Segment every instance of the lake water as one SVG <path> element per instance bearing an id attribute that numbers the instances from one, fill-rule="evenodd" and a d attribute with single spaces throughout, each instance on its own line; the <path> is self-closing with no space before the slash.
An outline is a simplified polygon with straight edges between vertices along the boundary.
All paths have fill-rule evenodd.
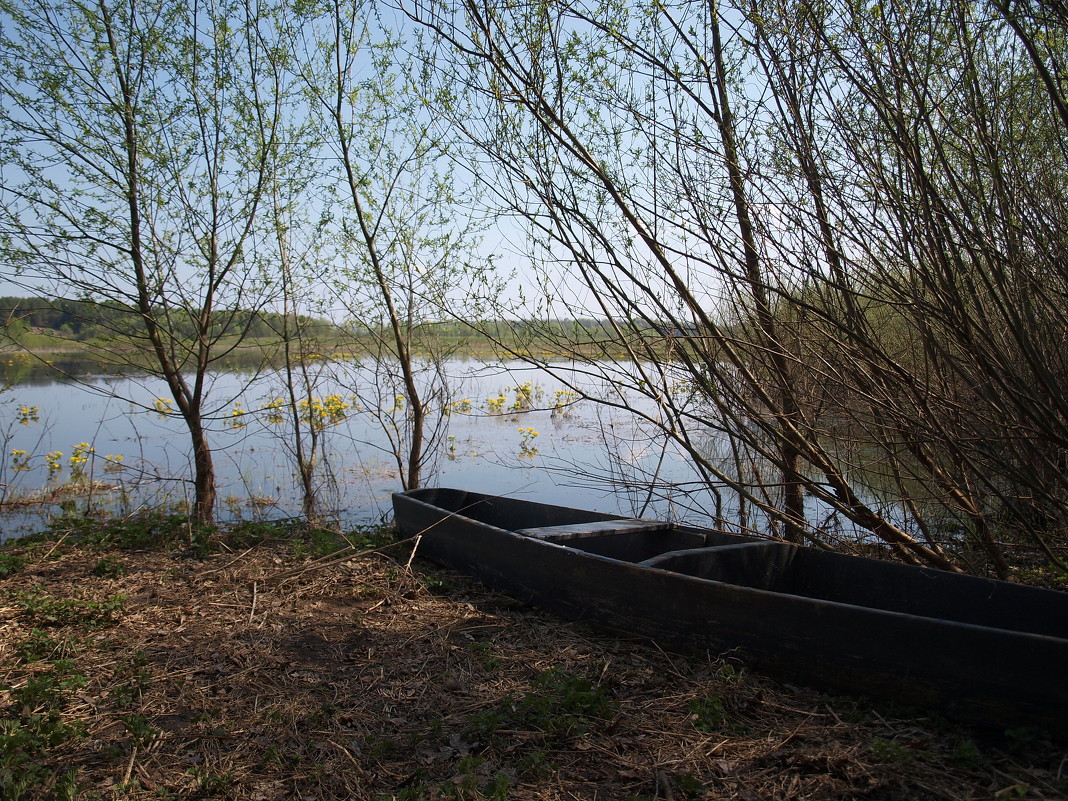
<path id="1" fill-rule="evenodd" d="M 474 361 L 454 360 L 447 365 L 453 404 L 434 470 L 423 481 L 612 512 L 672 515 L 671 497 L 649 499 L 644 491 L 626 489 L 632 480 L 660 469 L 658 478 L 683 485 L 696 479 L 685 458 L 628 415 L 585 401 L 571 404 L 562 384 L 547 374 L 518 364 L 491 366 Z M 76 472 L 111 489 L 69 502 L 117 511 L 190 500 L 191 451 L 181 418 L 163 412 L 170 397 L 163 381 L 137 376 L 82 375 L 77 382 L 38 377 L 22 380 L 0 396 L 0 435 L 3 439 L 3 463 L 0 474 L 7 500 L 30 497 L 69 483 Z M 301 501 L 285 424 L 272 423 L 266 406 L 283 394 L 281 376 L 222 373 L 211 376 L 211 397 L 217 400 L 210 431 L 218 476 L 218 513 L 221 520 L 298 515 Z M 325 494 L 344 523 L 367 523 L 389 518 L 391 493 L 401 486 L 382 425 L 352 397 L 376 385 L 375 371 L 348 364 L 338 377 L 322 374 L 313 396 L 347 406 L 324 431 L 327 457 L 337 492 Z M 58 505 L 25 506 L 0 517 L 2 539 L 42 528 Z M 535 394 L 531 410 L 515 411 L 517 388 L 528 383 Z M 593 395 L 604 388 L 587 387 Z"/>
<path id="2" fill-rule="evenodd" d="M 688 459 L 651 426 L 628 413 L 587 400 L 575 402 L 559 378 L 521 364 L 492 365 L 457 358 L 444 365 L 452 403 L 434 467 L 424 474 L 424 485 L 450 486 L 608 512 L 706 523 L 716 512 L 716 493 L 706 490 L 688 492 L 700 482 Z M 81 375 L 77 381 L 24 371 L 13 382 L 11 365 L 0 364 L 11 387 L 0 395 L 1 490 L 10 510 L 0 515 L 0 540 L 42 529 L 65 503 L 69 510 L 99 509 L 116 513 L 191 502 L 191 450 L 182 419 L 165 411 L 170 397 L 163 381 L 139 376 Z M 272 420 L 270 405 L 284 393 L 280 374 L 249 375 L 235 372 L 212 374 L 210 397 L 215 399 L 210 429 L 218 482 L 217 515 L 221 521 L 299 516 L 302 504 L 286 425 Z M 376 405 L 389 414 L 394 390 L 382 382 L 379 372 L 358 363 L 317 365 L 314 398 L 335 404 L 336 414 L 323 433 L 329 477 L 321 497 L 343 524 L 374 523 L 391 517 L 391 493 L 402 487 L 384 428 L 371 411 Z M 12 499 L 31 498 L 69 485 L 80 470 L 82 482 L 105 488 L 52 503 L 9 506 Z M 592 398 L 613 395 L 619 390 L 585 377 L 579 383 Z M 516 401 L 526 385 L 532 409 L 516 411 Z M 731 518 L 729 493 L 723 493 L 719 513 Z M 821 520 L 829 512 L 811 502 L 811 520 Z M 568 373 L 567 364 L 556 366 L 557 376 Z M 638 408 L 648 400 L 630 398 Z"/>

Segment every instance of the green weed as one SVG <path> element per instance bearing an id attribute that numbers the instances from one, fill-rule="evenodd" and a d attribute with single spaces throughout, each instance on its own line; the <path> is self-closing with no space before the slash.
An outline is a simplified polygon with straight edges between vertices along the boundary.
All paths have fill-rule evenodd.
<path id="1" fill-rule="evenodd" d="M 347 538 L 355 548 L 363 550 L 385 547 L 395 542 L 396 538 L 396 532 L 392 526 L 385 524 L 376 524 L 356 527 L 346 534 Z"/>
<path id="2" fill-rule="evenodd" d="M 466 738 L 473 743 L 486 743 L 502 728 L 542 731 L 550 744 L 561 744 L 571 738 L 589 732 L 599 724 L 609 721 L 614 716 L 617 705 L 602 686 L 596 685 L 584 677 L 554 667 L 540 674 L 532 683 L 531 690 L 518 700 L 508 698 L 496 708 L 481 711 L 468 719 L 464 732 Z"/>
<path id="3" fill-rule="evenodd" d="M 64 722 L 62 715 L 71 694 L 87 685 L 85 676 L 69 672 L 70 664 L 65 664 L 59 669 L 28 678 L 23 686 L 10 688 L 10 703 L 4 718 L 0 720 L 0 797 L 16 801 L 48 781 L 52 774 L 46 767 L 48 751 L 84 734 L 80 725 Z"/>
<path id="4" fill-rule="evenodd" d="M 98 560 L 91 571 L 92 575 L 104 578 L 117 578 L 126 575 L 128 571 L 127 566 L 119 559 L 113 556 L 105 555 Z"/>
<path id="5" fill-rule="evenodd" d="M 232 771 L 216 772 L 201 767 L 193 767 L 188 772 L 194 780 L 197 793 L 208 795 L 224 791 L 232 785 L 234 780 L 234 775 Z"/>
<path id="6" fill-rule="evenodd" d="M 162 511 L 148 512 L 131 516 L 100 519 L 78 514 L 73 507 L 68 513 L 53 521 L 48 533 L 51 538 L 65 537 L 72 542 L 78 542 L 91 548 L 106 549 L 139 550 L 162 547 L 188 548 L 193 557 L 202 558 L 212 553 L 217 527 L 197 523 L 185 514 L 173 514 Z M 109 560 L 100 568 L 107 571 L 115 560 Z"/>
<path id="7" fill-rule="evenodd" d="M 36 626 L 42 628 L 70 624 L 74 625 L 103 626 L 115 623 L 125 608 L 126 595 L 112 595 L 101 601 L 90 601 L 73 598 L 56 599 L 44 594 L 39 586 L 32 591 L 23 591 L 16 593 L 15 598 L 22 608 L 22 613 Z"/>
<path id="8" fill-rule="evenodd" d="M 112 679 L 113 685 L 110 695 L 112 702 L 120 709 L 128 708 L 140 700 L 151 681 L 151 674 L 143 668 L 147 663 L 147 659 L 142 651 L 137 651 L 126 666 L 117 669 Z"/>
<path id="9" fill-rule="evenodd" d="M 301 535 L 291 540 L 289 547 L 294 557 L 298 559 L 316 559 L 328 556 L 349 547 L 349 543 L 339 532 L 320 528 L 311 528 L 303 531 Z"/>
<path id="10" fill-rule="evenodd" d="M 4 579 L 19 572 L 26 564 L 28 560 L 24 557 L 5 551 L 0 551 L 0 579 Z"/>
<path id="11" fill-rule="evenodd" d="M 493 655 L 494 647 L 491 643 L 482 641 L 473 641 L 468 644 L 469 649 L 475 657 L 483 670 L 488 671 L 496 670 L 502 664 L 502 660 L 499 656 Z"/>
<path id="12" fill-rule="evenodd" d="M 51 658 L 65 659 L 75 655 L 76 647 L 74 641 L 69 638 L 58 640 L 40 629 L 34 628 L 26 638 L 15 644 L 16 651 L 23 661 L 29 663 Z"/>
<path id="13" fill-rule="evenodd" d="M 955 761 L 967 767 L 976 767 L 982 764 L 984 760 L 984 756 L 982 752 L 975 742 L 969 739 L 965 739 L 957 744 L 953 749 L 950 757 Z"/>
<path id="14" fill-rule="evenodd" d="M 704 732 L 711 732 L 720 730 L 728 720 L 723 698 L 717 695 L 704 696 L 691 700 L 689 708 L 693 725 L 696 730 Z"/>
<path id="15" fill-rule="evenodd" d="M 131 715 L 121 718 L 123 724 L 130 738 L 132 743 L 142 747 L 148 745 L 160 735 L 160 730 L 156 728 L 149 723 L 148 719 L 141 715 Z"/>
<path id="16" fill-rule="evenodd" d="M 696 799 L 705 797 L 707 789 L 703 783 L 690 773 L 677 775 L 672 777 L 672 782 L 675 789 L 686 799 Z"/>
<path id="17" fill-rule="evenodd" d="M 510 784 L 507 776 L 499 772 L 488 778 L 479 776 L 484 761 L 476 757 L 467 756 L 458 761 L 455 769 L 456 773 L 452 779 L 435 787 L 424 784 L 408 786 L 395 796 L 389 797 L 389 801 L 508 801 Z M 386 801 L 387 797 L 380 797 L 379 801 Z"/>
<path id="18" fill-rule="evenodd" d="M 575 675 L 554 667 L 538 676 L 533 683 L 531 692 L 524 696 L 516 707 L 517 718 L 524 724 L 538 728 L 550 734 L 565 737 L 588 730 L 589 725 L 597 721 L 605 722 L 613 717 L 616 706 L 602 686 L 594 684 L 583 676 Z"/>
<path id="19" fill-rule="evenodd" d="M 541 749 L 524 754 L 516 764 L 517 774 L 528 781 L 536 782 L 547 780 L 553 776 L 558 770 L 558 764 L 551 758 L 549 753 Z"/>
<path id="20" fill-rule="evenodd" d="M 868 748 L 869 753 L 877 760 L 883 762 L 902 764 L 912 761 L 913 753 L 909 748 L 891 740 L 879 737 L 875 737 Z"/>

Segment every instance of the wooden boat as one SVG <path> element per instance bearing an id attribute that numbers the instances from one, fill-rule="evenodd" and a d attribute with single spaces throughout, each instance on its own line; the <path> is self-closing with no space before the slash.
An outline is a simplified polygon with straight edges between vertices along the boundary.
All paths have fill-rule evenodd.
<path id="1" fill-rule="evenodd" d="M 839 554 L 723 533 L 717 530 L 628 518 L 446 488 L 430 488 L 393 495 L 397 527 L 405 537 L 420 536 L 416 554 L 472 576 L 491 587 L 566 618 L 651 638 L 669 648 L 729 655 L 762 672 L 787 681 L 940 711 L 957 719 L 1002 728 L 1037 726 L 1061 736 L 1068 734 L 1068 593 Z"/>

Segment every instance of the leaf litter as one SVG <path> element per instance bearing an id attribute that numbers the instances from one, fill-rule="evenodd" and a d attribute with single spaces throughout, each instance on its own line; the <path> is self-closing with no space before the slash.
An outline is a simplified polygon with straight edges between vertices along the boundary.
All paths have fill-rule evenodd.
<path id="1" fill-rule="evenodd" d="M 197 559 L 174 549 L 108 550 L 67 541 L 27 547 L 25 567 L 0 582 L 0 701 L 9 742 L 0 771 L 9 798 L 365 799 L 562 801 L 566 799 L 755 799 L 1048 799 L 1068 797 L 1068 759 L 1063 745 L 1035 732 L 987 732 L 953 724 L 917 711 L 887 709 L 767 679 L 726 658 L 668 653 L 651 644 L 568 623 L 417 559 L 409 571 L 404 549 L 311 562 L 277 540 Z M 46 598 L 69 614 L 42 619 L 25 598 Z M 103 558 L 125 569 L 99 569 Z"/>

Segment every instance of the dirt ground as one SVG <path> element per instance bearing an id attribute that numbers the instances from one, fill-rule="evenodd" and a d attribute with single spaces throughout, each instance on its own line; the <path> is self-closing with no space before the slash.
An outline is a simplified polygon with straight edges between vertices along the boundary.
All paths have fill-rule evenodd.
<path id="1" fill-rule="evenodd" d="M 665 653 L 649 642 L 629 640 L 561 621 L 416 559 L 408 570 L 403 549 L 313 561 L 290 541 L 224 547 L 200 559 L 181 547 L 126 550 L 70 541 L 21 547 L 0 585 L 0 706 L 4 711 L 0 795 L 7 798 L 200 799 L 509 799 L 539 801 L 570 799 L 1068 799 L 1068 752 L 1036 731 L 982 732 L 771 681 L 726 661 Z"/>

